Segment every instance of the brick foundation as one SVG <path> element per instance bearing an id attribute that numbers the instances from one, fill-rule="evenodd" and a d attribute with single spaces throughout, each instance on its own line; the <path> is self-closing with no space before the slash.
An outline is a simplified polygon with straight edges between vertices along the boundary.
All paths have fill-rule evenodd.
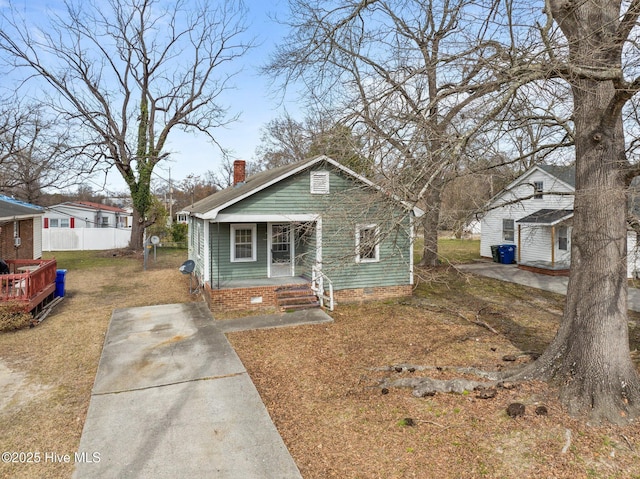
<path id="1" fill-rule="evenodd" d="M 276 294 L 276 290 L 287 285 L 258 286 L 254 287 L 221 289 L 213 289 L 207 284 L 204 289 L 205 291 L 204 295 L 209 307 L 212 312 L 240 311 L 245 310 L 265 310 L 277 308 Z"/>
<path id="2" fill-rule="evenodd" d="M 287 285 L 278 285 L 223 289 L 213 289 L 207 284 L 204 288 L 204 296 L 212 312 L 217 313 L 232 311 L 255 310 L 272 310 L 277 308 L 276 290 Z M 408 297 L 412 295 L 413 286 L 408 285 L 394 286 L 349 289 L 334 291 L 334 297 L 337 304 L 358 303 L 366 301 L 384 300 L 393 298 Z M 258 298 L 262 299 L 258 303 Z"/>
<path id="3" fill-rule="evenodd" d="M 384 300 L 388 299 L 404 297 L 411 297 L 413 290 L 413 285 L 403 285 L 401 286 L 393 286 L 377 287 L 363 288 L 339 290 L 334 292 L 335 301 L 338 303 L 360 303 L 366 301 Z"/>

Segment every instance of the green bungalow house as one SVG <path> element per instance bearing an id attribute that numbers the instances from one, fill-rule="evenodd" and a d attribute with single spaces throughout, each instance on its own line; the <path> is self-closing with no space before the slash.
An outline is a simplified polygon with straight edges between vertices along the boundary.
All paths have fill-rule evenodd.
<path id="1" fill-rule="evenodd" d="M 398 199 L 367 179 L 326 156 L 321 156 L 273 169 L 245 178 L 245 162 L 240 160 L 234 163 L 234 185 L 195 203 L 185 210 L 189 215 L 189 258 L 195 262 L 194 274 L 202 285 L 205 297 L 212 311 L 275 308 L 292 309 L 314 303 L 333 308 L 334 303 L 356 302 L 369 299 L 381 299 L 411 295 L 413 282 L 413 244 L 414 218 L 423 214 L 421 210 Z"/>

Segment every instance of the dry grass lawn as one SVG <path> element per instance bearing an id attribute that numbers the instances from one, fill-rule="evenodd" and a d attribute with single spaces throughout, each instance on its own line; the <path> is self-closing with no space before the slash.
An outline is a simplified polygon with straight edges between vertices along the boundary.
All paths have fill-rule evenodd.
<path id="1" fill-rule="evenodd" d="M 142 270 L 142 261 L 137 258 L 116 256 L 106 253 L 95 259 L 95 253 L 64 254 L 59 253 L 58 268 L 69 268 L 66 277 L 66 297 L 42 323 L 34 328 L 0 334 L 0 451 L 55 453 L 73 455 L 77 450 L 108 322 L 115 308 L 187 302 L 191 300 L 188 290 L 188 280 L 177 269 L 186 258 L 186 251 L 159 250 L 156 262 L 150 261 L 147 272 Z M 73 470 L 73 464 L 53 464 L 42 461 L 38 464 L 7 464 L 0 462 L 0 478 L 69 478 Z"/>
<path id="2" fill-rule="evenodd" d="M 473 366 L 488 369 L 511 367 L 513 363 L 502 360 L 505 355 L 517 355 L 517 362 L 528 361 L 552 339 L 560 316 L 562 297 L 497 281 L 461 276 L 448 267 L 429 272 L 431 281 L 420 285 L 412 299 L 338 307 L 332 324 L 236 333 L 228 335 L 249 372 L 305 479 L 478 478 L 640 478 L 640 426 L 623 428 L 589 426 L 579 419 L 566 416 L 555 399 L 555 391 L 544 384 L 528 384 L 500 391 L 494 399 L 478 399 L 475 393 L 461 395 L 445 394 L 415 399 L 408 390 L 392 389 L 385 395 L 377 385 L 382 378 L 411 376 L 424 373 L 380 369 L 404 363 L 434 367 L 427 374 L 443 378 L 453 375 L 448 366 Z M 106 255 L 60 259 L 60 267 L 67 267 L 67 299 L 38 327 L 0 335 L 0 401 L 0 451 L 46 451 L 72 455 L 77 449 L 107 325 L 114 308 L 189 301 L 188 280 L 177 271 L 186 253 L 161 252 L 145 273 L 139 259 Z M 72 464 L 0 464 L 0 478 L 70 478 Z M 504 413 L 508 403 L 519 401 L 526 405 L 526 416 L 513 420 Z M 640 345 L 640 328 L 634 315 L 631 322 L 632 349 Z M 494 327 L 499 334 L 469 321 L 477 318 Z M 547 406 L 547 416 L 535 415 L 537 405 Z"/>
<path id="3" fill-rule="evenodd" d="M 545 384 L 527 384 L 500 391 L 494 399 L 478 399 L 475 392 L 467 395 L 441 394 L 426 398 L 414 398 L 408 390 L 392 389 L 385 395 L 378 386 L 380 379 L 425 374 L 418 372 L 379 371 L 380 367 L 407 363 L 440 368 L 427 371 L 432 377 L 445 378 L 454 375 L 447 366 L 472 366 L 491 370 L 513 366 L 501 358 L 515 354 L 518 362 L 529 361 L 533 353 L 541 352 L 556 330 L 562 306 L 561 296 L 487 279 L 466 278 L 449 270 L 432 273 L 433 284 L 420 286 L 412 300 L 339 307 L 334 316 L 335 324 L 235 333 L 229 338 L 246 366 L 305 479 L 350 478 L 503 478 L 640 478 L 640 427 L 589 427 L 581 420 L 567 417 L 556 400 L 556 392 Z M 512 420 L 505 412 L 511 402 L 520 402 L 526 405 L 526 416 Z M 463 319 L 480 319 L 495 328 L 500 335 Z M 545 405 L 548 416 L 535 415 L 535 407 Z M 634 328 L 634 347 L 639 347 L 638 331 Z"/>

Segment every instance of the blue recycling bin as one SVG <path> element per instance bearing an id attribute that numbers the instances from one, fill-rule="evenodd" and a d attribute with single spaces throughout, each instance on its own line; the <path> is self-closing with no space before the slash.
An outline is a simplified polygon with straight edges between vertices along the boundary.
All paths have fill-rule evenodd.
<path id="1" fill-rule="evenodd" d="M 56 282 L 55 297 L 65 297 L 65 281 L 67 269 L 58 269 L 56 272 Z"/>
<path id="2" fill-rule="evenodd" d="M 500 259 L 500 263 L 505 264 L 511 264 L 515 263 L 515 256 L 516 246 L 509 244 L 504 244 L 499 246 L 498 250 Z"/>

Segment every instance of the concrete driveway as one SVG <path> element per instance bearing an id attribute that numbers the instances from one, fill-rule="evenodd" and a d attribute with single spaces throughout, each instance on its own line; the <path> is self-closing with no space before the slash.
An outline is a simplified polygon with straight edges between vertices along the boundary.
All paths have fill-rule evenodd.
<path id="1" fill-rule="evenodd" d="M 301 479 L 300 472 L 284 444 L 243 365 L 203 302 L 115 310 L 109 325 L 76 460 L 74 478 L 174 478 L 179 477 L 229 479 L 272 478 Z"/>

